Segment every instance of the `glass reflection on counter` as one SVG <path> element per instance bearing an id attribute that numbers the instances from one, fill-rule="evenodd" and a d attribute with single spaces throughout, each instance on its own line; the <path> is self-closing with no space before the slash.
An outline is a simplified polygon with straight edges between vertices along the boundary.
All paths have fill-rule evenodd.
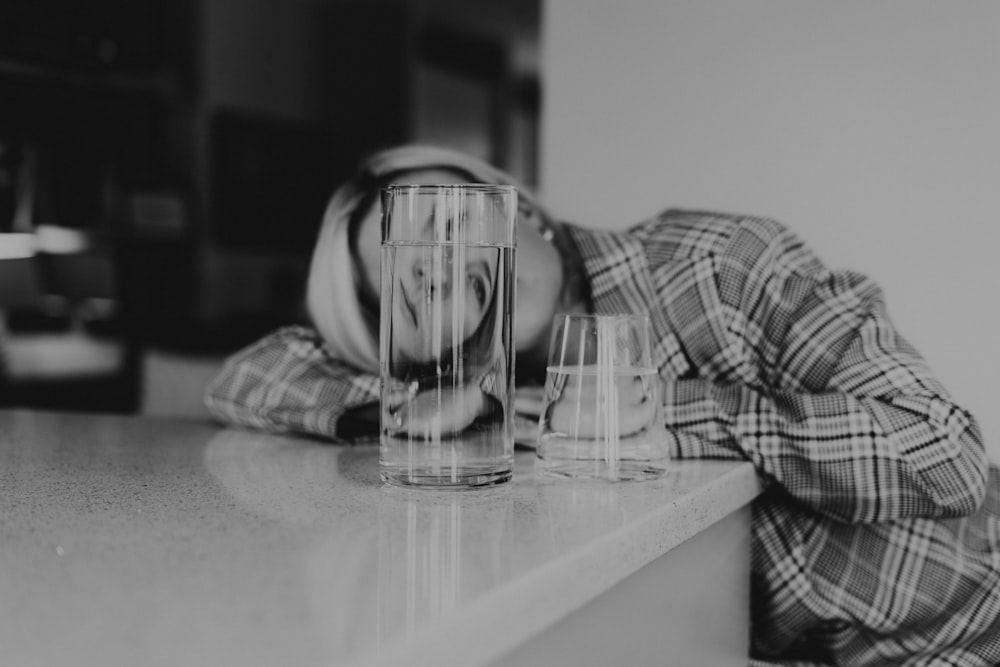
<path id="1" fill-rule="evenodd" d="M 661 478 L 639 482 L 612 482 L 604 480 L 573 481 L 545 479 L 536 483 L 537 505 L 540 511 L 539 520 L 544 523 L 550 549 L 553 553 L 563 551 L 567 545 L 579 545 L 612 533 L 629 522 L 633 517 L 648 514 L 651 503 L 670 504 L 673 498 L 699 485 L 711 469 L 698 461 L 691 461 L 682 466 L 669 465 Z M 651 492 L 660 494 L 661 501 L 657 501 Z"/>
<path id="2" fill-rule="evenodd" d="M 380 643 L 400 635 L 410 634 L 418 627 L 450 613 L 460 604 L 471 600 L 512 575 L 510 542 L 513 532 L 513 502 L 509 489 L 497 489 L 472 495 L 460 493 L 402 489 L 385 487 L 382 491 L 379 510 L 378 575 L 378 634 Z"/>

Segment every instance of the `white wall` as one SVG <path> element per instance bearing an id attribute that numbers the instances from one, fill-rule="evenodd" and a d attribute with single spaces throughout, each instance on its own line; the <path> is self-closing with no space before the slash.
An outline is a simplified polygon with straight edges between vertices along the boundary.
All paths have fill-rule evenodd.
<path id="1" fill-rule="evenodd" d="M 895 322 L 924 355 L 955 396 L 978 415 L 994 458 L 1000 459 L 1000 268 L 1000 3 L 993 0 L 839 0 L 835 2 L 789 0 L 545 0 L 542 40 L 544 95 L 541 180 L 546 198 L 557 212 L 588 225 L 622 227 L 667 206 L 708 208 L 776 217 L 797 231 L 829 265 L 864 271 L 883 284 Z"/>

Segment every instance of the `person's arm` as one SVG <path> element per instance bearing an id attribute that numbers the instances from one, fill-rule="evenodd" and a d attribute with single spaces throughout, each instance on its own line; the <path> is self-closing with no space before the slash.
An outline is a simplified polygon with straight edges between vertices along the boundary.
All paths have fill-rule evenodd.
<path id="1" fill-rule="evenodd" d="M 977 424 L 969 413 L 955 404 L 912 346 L 898 334 L 886 314 L 882 292 L 863 275 L 829 272 L 798 239 L 773 222 L 751 221 L 740 224 L 726 252 L 689 261 L 706 263 L 689 274 L 708 282 L 685 289 L 683 298 L 717 301 L 701 307 L 708 313 L 700 333 L 717 339 L 695 363 L 704 370 L 701 378 L 667 383 L 664 400 L 666 425 L 673 431 L 675 453 L 680 456 L 704 456 L 714 448 L 738 448 L 763 473 L 800 501 L 833 518 L 847 522 L 872 522 L 910 516 L 955 516 L 974 512 L 984 497 L 988 463 Z"/>
<path id="2" fill-rule="evenodd" d="M 420 389 L 418 381 L 390 393 L 384 416 L 390 429 L 400 433 L 421 433 L 439 429 L 444 433 L 461 432 L 480 419 L 503 418 L 502 401 L 501 397 L 506 376 L 503 360 L 497 359 L 491 368 L 481 374 L 478 379 L 470 378 L 463 381 L 447 376 L 442 377 L 439 383 L 432 379 L 431 384 Z"/>
<path id="3" fill-rule="evenodd" d="M 218 375 L 206 388 L 205 404 L 212 416 L 221 422 L 279 432 L 295 432 L 339 440 L 377 436 L 379 413 L 379 379 L 377 375 L 364 373 L 330 356 L 317 332 L 309 327 L 294 326 L 276 331 L 230 357 Z"/>

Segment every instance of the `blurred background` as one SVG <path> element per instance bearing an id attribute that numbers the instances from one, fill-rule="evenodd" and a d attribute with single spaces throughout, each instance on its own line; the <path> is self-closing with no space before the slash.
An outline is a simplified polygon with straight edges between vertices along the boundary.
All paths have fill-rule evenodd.
<path id="1" fill-rule="evenodd" d="M 407 140 L 452 145 L 491 160 L 538 188 L 556 213 L 587 226 L 622 228 L 671 205 L 776 217 L 800 234 L 829 265 L 865 272 L 884 286 L 892 317 L 956 397 L 979 417 L 992 453 L 1000 453 L 1000 356 L 996 353 L 1000 172 L 1000 7 L 994 0 L 841 0 L 835 3 L 785 0 L 2 0 L 0 14 L 0 306 L 5 324 L 6 380 L 1 401 L 23 405 L 161 413 L 197 413 L 199 386 L 225 355 L 280 324 L 297 321 L 309 251 L 327 196 L 363 153 Z"/>
<path id="2" fill-rule="evenodd" d="M 411 140 L 455 146 L 502 166 L 531 183 L 537 182 L 539 0 L 4 0 L 0 5 L 0 254 L 0 306 L 6 331 L 4 403 L 64 409 L 183 412 L 200 408 L 200 393 L 184 381 L 210 376 L 219 359 L 279 325 L 298 321 L 309 256 L 327 197 L 364 154 Z"/>

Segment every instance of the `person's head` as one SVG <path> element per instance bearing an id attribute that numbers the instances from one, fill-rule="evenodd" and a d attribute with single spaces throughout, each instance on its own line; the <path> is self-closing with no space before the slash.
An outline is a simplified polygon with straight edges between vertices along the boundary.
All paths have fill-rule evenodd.
<path id="1" fill-rule="evenodd" d="M 448 149 L 411 145 L 381 151 L 365 159 L 356 175 L 339 187 L 328 204 L 310 266 L 306 305 L 312 321 L 334 354 L 362 369 L 374 372 L 378 370 L 378 312 L 380 221 L 379 191 L 383 186 L 394 183 L 439 184 L 462 183 L 483 183 L 513 185 L 519 192 L 517 308 L 515 338 L 516 350 L 536 347 L 546 335 L 562 292 L 563 272 L 560 254 L 550 241 L 557 228 L 528 189 L 511 176 L 474 157 Z"/>
<path id="2" fill-rule="evenodd" d="M 381 316 L 389 318 L 389 327 L 381 327 L 390 344 L 382 363 L 388 363 L 392 377 L 406 382 L 443 375 L 462 377 L 467 380 L 482 377 L 496 366 L 502 349 L 497 344 L 505 334 L 498 312 L 511 310 L 513 293 L 504 270 L 501 248 L 475 244 L 437 243 L 432 241 L 468 236 L 472 224 L 437 194 L 415 194 L 414 185 L 405 185 L 405 190 L 389 196 L 390 203 L 406 220 L 397 224 L 397 234 L 418 243 L 394 243 L 383 255 Z M 514 211 L 504 206 L 499 215 L 513 219 Z M 387 294 L 384 283 L 388 278 L 393 282 Z M 392 270 L 385 273 L 386 263 Z"/>

